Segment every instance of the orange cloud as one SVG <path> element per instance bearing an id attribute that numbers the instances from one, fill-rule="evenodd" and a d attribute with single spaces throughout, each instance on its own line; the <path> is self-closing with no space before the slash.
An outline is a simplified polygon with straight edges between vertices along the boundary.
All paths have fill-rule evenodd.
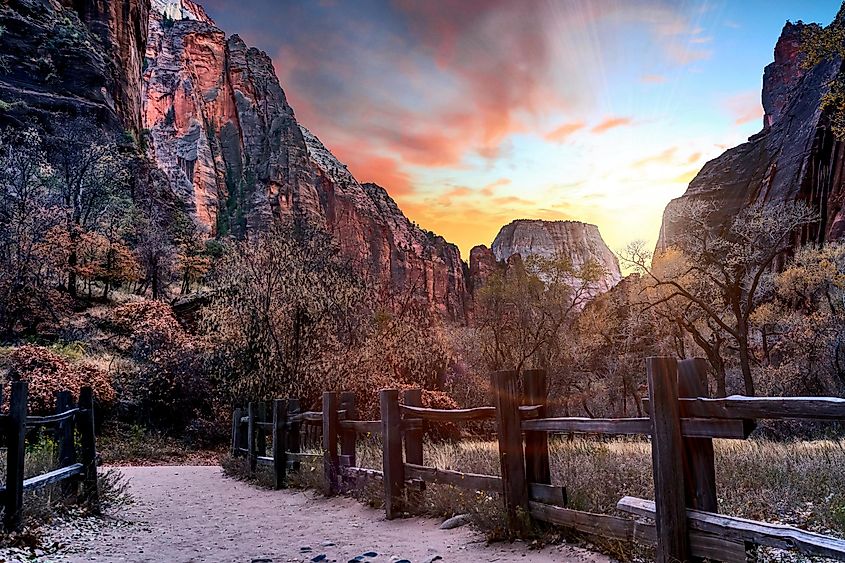
<path id="1" fill-rule="evenodd" d="M 742 125 L 753 121 L 762 119 L 763 111 L 759 91 L 744 91 L 728 97 L 723 100 L 723 105 L 732 117 L 735 125 Z"/>
<path id="2" fill-rule="evenodd" d="M 506 178 L 501 178 L 483 187 L 479 191 L 481 194 L 488 197 L 493 195 L 497 187 L 508 185 L 512 183 L 510 179 Z"/>
<path id="3" fill-rule="evenodd" d="M 469 187 L 460 186 L 453 189 L 443 194 L 450 197 L 464 197 L 470 195 L 474 193 Z"/>
<path id="4" fill-rule="evenodd" d="M 598 134 L 604 133 L 611 129 L 623 126 L 631 125 L 634 120 L 630 117 L 607 117 L 593 127 L 592 126 L 591 132 Z"/>
<path id="5" fill-rule="evenodd" d="M 561 142 L 565 140 L 574 133 L 584 128 L 585 124 L 581 121 L 565 123 L 555 129 L 545 134 L 544 138 L 549 141 L 556 142 Z"/>
<path id="6" fill-rule="evenodd" d="M 471 195 L 475 192 L 468 187 L 462 186 L 458 186 L 440 195 L 436 200 L 439 205 L 446 206 L 452 206 L 454 198 L 463 198 Z"/>
<path id="7" fill-rule="evenodd" d="M 671 147 L 658 154 L 643 158 L 634 162 L 631 167 L 641 168 L 651 164 L 668 164 L 674 162 L 674 157 L 678 147 Z"/>
<path id="8" fill-rule="evenodd" d="M 458 245 L 464 258 L 468 258 L 470 248 L 478 244 L 485 244 L 489 246 L 502 226 L 513 220 L 513 213 L 507 209 L 500 209 L 486 204 L 482 205 L 469 201 L 459 201 L 448 207 L 440 207 L 430 200 L 403 202 L 402 208 L 407 216 L 425 228 L 436 229 L 437 233 Z"/>
<path id="9" fill-rule="evenodd" d="M 500 197 L 493 198 L 493 202 L 497 205 L 535 205 L 535 202 L 531 201 L 527 199 L 516 196 L 504 196 Z"/>
<path id="10" fill-rule="evenodd" d="M 359 182 L 373 182 L 385 188 L 392 197 L 399 197 L 411 194 L 416 190 L 410 177 L 393 158 L 371 154 L 366 149 L 362 150 L 358 147 L 334 146 L 330 148 L 341 162 L 346 163 L 350 171 Z"/>
<path id="11" fill-rule="evenodd" d="M 644 83 L 655 84 L 663 83 L 667 82 L 667 78 L 663 75 L 651 74 L 647 74 L 642 76 L 640 80 Z"/>
<path id="12" fill-rule="evenodd" d="M 679 175 L 672 180 L 672 182 L 688 185 L 692 180 L 699 172 L 701 168 L 695 168 L 687 171 Z"/>

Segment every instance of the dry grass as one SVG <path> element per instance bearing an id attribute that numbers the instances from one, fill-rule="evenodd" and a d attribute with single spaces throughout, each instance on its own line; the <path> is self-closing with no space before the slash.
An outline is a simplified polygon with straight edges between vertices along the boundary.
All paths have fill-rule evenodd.
<path id="1" fill-rule="evenodd" d="M 90 507 L 83 503 L 78 505 L 76 497 L 69 498 L 61 494 L 61 484 L 54 484 L 32 491 L 24 492 L 23 523 L 21 531 L 9 534 L 0 531 L 0 546 L 5 547 L 11 546 L 32 548 L 41 546 L 42 538 L 42 526 L 48 524 L 58 515 L 79 517 L 92 515 Z M 98 469 L 98 479 L 100 506 L 103 511 L 124 506 L 133 501 L 128 491 L 128 480 L 115 470 Z M 47 438 L 43 438 L 27 446 L 24 465 L 24 477 L 28 478 L 48 472 L 56 468 L 57 452 L 55 442 Z M 6 482 L 6 452 L 4 447 L 0 452 L 0 482 Z"/>
<path id="2" fill-rule="evenodd" d="M 719 509 L 722 513 L 759 520 L 791 524 L 802 528 L 845 537 L 845 441 L 784 442 L 715 440 Z M 617 501 L 625 495 L 653 498 L 650 445 L 647 441 L 628 439 L 601 441 L 578 438 L 573 440 L 554 438 L 549 442 L 553 484 L 566 486 L 571 508 L 593 512 L 621 515 L 615 508 Z M 460 490 L 449 486 L 428 485 L 418 504 L 411 508 L 414 514 L 435 517 L 447 517 L 462 513 L 470 514 L 475 524 L 493 539 L 503 537 L 503 518 L 500 500 L 497 495 Z M 459 442 L 428 442 L 424 449 L 426 465 L 467 472 L 499 475 L 498 450 L 495 442 L 466 440 Z M 290 486 L 324 491 L 322 463 L 303 464 L 300 472 L 291 475 Z M 362 467 L 381 469 L 381 444 L 379 436 L 359 438 L 357 464 Z M 649 560 L 649 551 L 640 548 L 595 540 L 602 550 L 622 560 Z M 383 506 L 381 483 L 369 481 L 360 484 L 353 492 L 354 496 L 374 507 Z M 767 561 L 809 561 L 784 554 L 766 553 L 761 556 Z M 227 469 L 227 473 L 244 475 L 243 461 L 234 460 Z M 269 474 L 259 470 L 254 478 L 260 482 Z M 537 530 L 542 539 L 549 540 L 548 530 Z"/>

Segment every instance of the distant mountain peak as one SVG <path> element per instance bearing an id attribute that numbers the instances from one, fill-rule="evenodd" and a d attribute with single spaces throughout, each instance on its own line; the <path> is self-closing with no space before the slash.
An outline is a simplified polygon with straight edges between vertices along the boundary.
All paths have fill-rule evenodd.
<path id="1" fill-rule="evenodd" d="M 184 20 L 191 20 L 202 21 L 212 25 L 216 25 L 201 5 L 195 3 L 190 0 L 151 0 L 151 10 L 163 16 L 175 21 Z"/>
<path id="2" fill-rule="evenodd" d="M 567 220 L 550 221 L 535 219 L 517 219 L 502 227 L 489 249 L 483 245 L 476 246 L 470 253 L 470 287 L 473 292 L 481 288 L 497 266 L 507 264 L 514 255 L 524 259 L 535 257 L 550 259 L 566 257 L 577 269 L 592 260 L 603 267 L 606 273 L 591 293 L 591 297 L 610 290 L 622 279 L 619 263 L 617 258 L 604 242 L 597 226 L 577 221 Z"/>

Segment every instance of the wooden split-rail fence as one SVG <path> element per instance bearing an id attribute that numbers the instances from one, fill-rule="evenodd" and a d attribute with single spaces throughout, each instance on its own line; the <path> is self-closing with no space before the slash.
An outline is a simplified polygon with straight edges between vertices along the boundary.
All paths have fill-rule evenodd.
<path id="1" fill-rule="evenodd" d="M 99 495 L 97 479 L 94 415 L 94 395 L 91 387 L 84 387 L 80 390 L 78 406 L 73 404 L 71 391 L 62 391 L 55 394 L 55 414 L 46 416 L 28 416 L 28 385 L 26 381 L 12 382 L 8 413 L 0 416 L 0 428 L 7 450 L 6 481 L 0 492 L 4 509 L 3 526 L 8 532 L 20 528 L 22 521 L 23 495 L 24 491 L 33 491 L 55 483 L 61 483 L 61 495 L 88 503 L 93 512 L 99 512 Z M 53 426 L 58 450 L 58 468 L 40 475 L 25 478 L 25 457 L 27 432 L 44 426 Z M 81 483 L 82 495 L 78 490 Z M 77 452 L 77 431 L 79 448 Z"/>
<path id="2" fill-rule="evenodd" d="M 425 483 L 446 484 L 465 489 L 501 494 L 511 532 L 517 535 L 534 520 L 616 540 L 646 544 L 656 548 L 656 561 L 662 563 L 706 560 L 732 562 L 754 561 L 757 546 L 794 550 L 804 554 L 845 560 L 845 540 L 790 527 L 718 514 L 713 438 L 747 440 L 758 419 L 845 420 L 845 398 L 745 397 L 707 398 L 705 360 L 697 359 L 679 361 L 673 358 L 647 358 L 648 396 L 645 406 L 649 417 L 602 419 L 547 416 L 548 393 L 545 371 L 535 370 L 521 372 L 504 371 L 491 374 L 494 406 L 452 410 L 422 408 L 420 390 L 397 391 L 380 390 L 380 420 L 356 420 L 353 394 L 324 393 L 322 412 L 299 412 L 298 401 L 273 400 L 271 417 L 259 415 L 263 408 L 258 402 L 234 411 L 232 455 L 246 456 L 254 470 L 260 463 L 273 467 L 276 487 L 284 487 L 286 475 L 305 457 L 321 457 L 329 493 L 341 492 L 344 485 L 361 478 L 382 480 L 387 519 L 399 516 L 408 505 L 418 500 Z M 651 437 L 654 500 L 626 497 L 619 500 L 617 510 L 634 515 L 634 519 L 567 508 L 566 488 L 551 484 L 548 435 L 574 433 L 601 435 L 642 435 Z M 473 474 L 425 466 L 423 462 L 423 425 L 461 422 L 495 419 L 501 476 Z M 356 467 L 355 445 L 358 433 L 381 434 L 383 454 L 381 470 Z M 303 427 L 321 428 L 322 454 L 302 454 Z M 267 436 L 272 436 L 272 455 L 267 455 Z"/>

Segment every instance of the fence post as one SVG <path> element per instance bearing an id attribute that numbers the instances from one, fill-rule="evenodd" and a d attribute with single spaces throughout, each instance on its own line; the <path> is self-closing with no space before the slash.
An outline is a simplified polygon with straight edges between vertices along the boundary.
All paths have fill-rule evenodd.
<path id="1" fill-rule="evenodd" d="M 684 451 L 684 479 L 687 507 L 710 512 L 718 512 L 717 501 L 715 467 L 713 443 L 711 438 L 703 438 L 683 437 Z M 701 380 L 701 375 L 707 373 L 707 367 L 706 360 L 699 358 L 678 361 L 678 395 L 683 398 L 698 397 L 707 397 L 708 393 Z"/>
<path id="2" fill-rule="evenodd" d="M 338 407 L 338 394 L 334 392 L 324 392 L 322 404 L 322 425 L 324 460 L 324 473 L 328 494 L 332 495 L 338 493 L 339 487 L 338 432 L 339 428 Z"/>
<path id="3" fill-rule="evenodd" d="M 248 419 L 247 426 L 247 455 L 250 473 L 255 473 L 257 466 L 257 447 L 256 443 L 257 439 L 255 431 L 255 424 L 256 406 L 254 402 L 250 401 L 247 407 L 247 415 Z"/>
<path id="4" fill-rule="evenodd" d="M 421 427 L 420 429 L 408 429 L 404 430 L 404 441 L 405 461 L 412 464 L 423 465 L 423 440 L 424 432 Z M 408 389 L 403 392 L 403 403 L 406 405 L 420 407 L 422 406 L 422 389 Z M 407 501 L 409 506 L 418 506 L 423 498 L 420 490 L 412 489 L 407 490 Z M 407 419 L 403 415 L 403 421 Z M 411 421 L 414 417 L 408 417 Z"/>
<path id="5" fill-rule="evenodd" d="M 496 412 L 497 432 L 503 489 L 503 496 L 509 533 L 515 534 L 526 529 L 529 522 L 528 495 L 519 408 L 520 403 L 517 388 L 517 371 L 499 371 L 491 373 L 491 381 Z"/>
<path id="6" fill-rule="evenodd" d="M 683 437 L 685 495 L 687 507 L 714 513 L 718 512 L 714 449 L 712 438 L 703 438 Z M 700 397 L 710 397 L 706 384 L 708 367 L 707 361 L 701 357 L 678 361 L 678 393 L 681 398 Z M 741 545 L 752 556 L 750 560 L 754 560 L 753 555 L 756 551 L 756 545 L 749 542 Z"/>
<path id="7" fill-rule="evenodd" d="M 288 399 L 288 417 L 287 448 L 289 452 L 296 454 L 301 453 L 301 442 L 300 433 L 302 426 L 301 421 L 292 419 L 301 413 L 300 402 L 298 399 Z M 300 463 L 299 458 L 294 458 L 291 469 L 295 471 L 299 469 Z"/>
<path id="8" fill-rule="evenodd" d="M 345 464 L 352 467 L 356 466 L 356 451 L 357 433 L 353 430 L 341 430 L 341 455 L 344 456 Z M 345 420 L 356 420 L 357 414 L 355 403 L 355 394 L 351 392 L 345 392 L 340 395 L 341 409 L 346 411 L 346 415 Z"/>
<path id="9" fill-rule="evenodd" d="M 383 480 L 385 491 L 385 506 L 386 516 L 388 520 L 398 517 L 402 506 L 402 497 L 404 486 L 404 469 L 402 453 L 401 413 L 399 405 L 399 391 L 394 389 L 385 389 L 380 391 L 380 405 L 383 441 Z"/>
<path id="10" fill-rule="evenodd" d="M 243 416 L 243 409 L 239 407 L 233 409 L 232 434 L 232 449 L 231 453 L 232 457 L 239 457 L 242 453 L 240 450 L 243 441 L 242 434 L 242 424 L 241 420 Z"/>
<path id="11" fill-rule="evenodd" d="M 526 476 L 529 483 L 551 484 L 551 478 L 549 458 L 548 432 L 541 432 L 525 431 L 525 454 Z M 544 419 L 547 415 L 548 391 L 546 370 L 528 370 L 523 372 L 524 388 L 524 404 L 529 406 L 540 405 L 539 417 Z"/>
<path id="12" fill-rule="evenodd" d="M 287 464 L 286 445 L 286 432 L 288 405 L 286 400 L 275 399 L 272 403 L 272 445 L 274 480 L 274 488 L 278 490 L 285 486 Z"/>
<path id="13" fill-rule="evenodd" d="M 258 424 L 256 428 L 257 444 L 257 456 L 267 456 L 267 436 L 268 434 L 266 428 L 263 424 Z M 264 423 L 268 422 L 268 401 L 259 401 L 257 409 L 257 422 Z"/>
<path id="14" fill-rule="evenodd" d="M 22 519 L 23 490 L 25 451 L 25 426 L 27 414 L 28 386 L 26 381 L 17 381 L 12 383 L 8 418 L 7 453 L 7 469 L 5 499 L 4 528 L 8 531 L 14 531 L 20 527 Z"/>
<path id="15" fill-rule="evenodd" d="M 81 387 L 79 399 L 80 415 L 79 421 L 81 462 L 83 466 L 83 495 L 92 512 L 96 514 L 100 514 L 99 494 L 97 478 L 95 426 L 94 395 L 91 387 Z"/>
<path id="16" fill-rule="evenodd" d="M 678 368 L 676 359 L 667 357 L 648 357 L 647 362 L 647 371 L 652 424 L 652 451 L 655 494 L 657 540 L 656 561 L 660 563 L 680 563 L 690 561 L 690 553 L 686 514 L 683 466 L 683 448 L 680 424 L 678 393 Z"/>
<path id="17" fill-rule="evenodd" d="M 76 455 L 74 439 L 74 423 L 76 418 L 75 416 L 57 424 L 55 435 L 55 439 L 58 446 L 58 466 L 61 468 L 73 465 L 76 461 Z M 70 391 L 60 391 L 55 394 L 55 409 L 57 415 L 65 412 L 73 407 L 72 398 Z M 62 480 L 61 487 L 62 494 L 66 497 L 73 496 L 77 491 L 78 483 L 74 480 L 70 479 Z"/>
<path id="18" fill-rule="evenodd" d="M 405 458 L 406 462 L 419 465 L 423 465 L 423 429 L 417 430 L 404 430 L 404 444 Z M 403 403 L 406 405 L 420 407 L 422 406 L 422 389 L 410 389 L 403 392 Z"/>

